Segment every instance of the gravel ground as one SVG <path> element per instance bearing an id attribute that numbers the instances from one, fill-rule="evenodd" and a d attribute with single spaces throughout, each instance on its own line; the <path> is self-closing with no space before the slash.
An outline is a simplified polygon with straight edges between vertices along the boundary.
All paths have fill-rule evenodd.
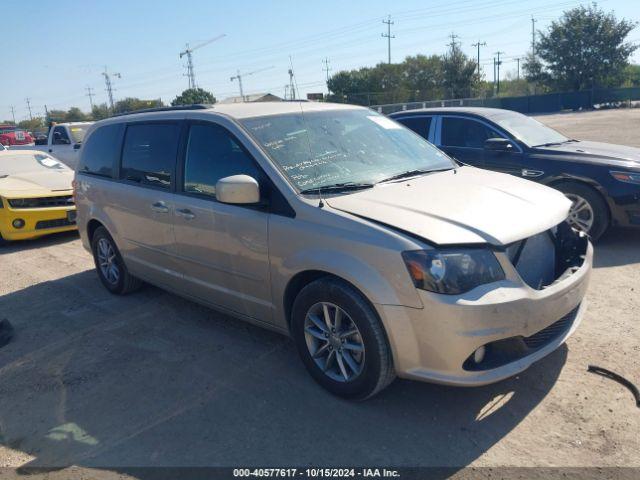
<path id="1" fill-rule="evenodd" d="M 89 254 L 82 249 L 75 233 L 11 245 L 1 252 L 0 317 L 7 317 L 16 328 L 16 338 L 0 350 L 0 467 L 47 467 L 73 465 L 96 469 L 82 475 L 96 478 L 100 472 L 120 472 L 125 466 L 298 465 L 367 465 L 479 467 L 520 466 L 630 466 L 640 468 L 640 413 L 629 391 L 616 383 L 586 372 L 589 363 L 615 370 L 640 385 L 640 231 L 613 230 L 597 246 L 587 314 L 580 328 L 567 344 L 519 376 L 490 386 L 470 389 L 446 387 L 399 380 L 377 397 L 361 404 L 342 401 L 327 394 L 310 380 L 288 339 L 248 325 L 152 287 L 126 297 L 110 296 L 98 282 Z M 638 145 L 639 110 L 540 116 L 541 120 L 574 137 Z M 74 478 L 77 470 L 62 470 L 49 478 Z"/>

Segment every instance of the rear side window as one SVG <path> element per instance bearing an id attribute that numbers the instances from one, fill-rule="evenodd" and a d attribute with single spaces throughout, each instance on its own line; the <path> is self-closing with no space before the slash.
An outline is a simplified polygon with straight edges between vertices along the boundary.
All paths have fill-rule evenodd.
<path id="1" fill-rule="evenodd" d="M 184 176 L 184 191 L 207 196 L 215 197 L 215 184 L 222 178 L 233 175 L 246 174 L 260 181 L 260 172 L 253 160 L 240 146 L 232 135 L 223 127 L 213 124 L 195 124 L 190 127 L 185 161 Z"/>
<path id="2" fill-rule="evenodd" d="M 113 168 L 116 163 L 120 153 L 122 124 L 114 124 L 100 127 L 93 132 L 82 147 L 81 152 L 82 152 L 78 168 L 78 172 L 86 173 L 108 177 L 112 177 L 113 173 Z"/>
<path id="3" fill-rule="evenodd" d="M 69 138 L 65 127 L 61 126 L 57 126 L 54 128 L 53 135 L 52 144 L 57 145 L 63 145 L 71 143 Z"/>
<path id="4" fill-rule="evenodd" d="M 432 119 L 431 117 L 417 117 L 413 116 L 415 117 L 410 117 L 397 119 L 397 121 L 412 130 L 419 135 L 428 140 L 429 138 L 429 131 Z"/>
<path id="5" fill-rule="evenodd" d="M 180 133 L 180 124 L 134 124 L 127 127 L 122 155 L 121 178 L 127 180 L 150 186 L 169 189 L 174 175 L 176 157 Z"/>
<path id="6" fill-rule="evenodd" d="M 443 117 L 442 121 L 441 144 L 444 146 L 474 148 L 483 148 L 485 140 L 492 138 L 505 138 L 491 128 L 482 123 L 472 119 L 456 117 Z"/>

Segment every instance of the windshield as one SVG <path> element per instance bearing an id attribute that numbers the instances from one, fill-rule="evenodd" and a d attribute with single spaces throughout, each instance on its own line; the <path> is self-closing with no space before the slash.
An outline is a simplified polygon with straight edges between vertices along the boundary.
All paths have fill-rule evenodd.
<path id="1" fill-rule="evenodd" d="M 0 177 L 25 174 L 27 173 L 40 172 L 48 170 L 61 171 L 68 171 L 70 169 L 57 160 L 45 154 L 11 154 L 9 150 L 0 154 Z"/>
<path id="2" fill-rule="evenodd" d="M 563 143 L 570 140 L 563 135 L 532 118 L 515 112 L 504 112 L 490 117 L 493 121 L 530 147 L 551 143 Z"/>
<path id="3" fill-rule="evenodd" d="M 242 123 L 265 149 L 273 160 L 300 191 L 340 184 L 371 184 L 410 171 L 427 171 L 454 168 L 455 164 L 440 151 L 417 135 L 393 121 L 370 110 L 355 109 L 297 113 L 243 119 Z"/>
<path id="4" fill-rule="evenodd" d="M 72 137 L 72 143 L 81 143 L 83 140 L 87 131 L 90 126 L 89 123 L 85 125 L 70 125 L 69 130 Z"/>

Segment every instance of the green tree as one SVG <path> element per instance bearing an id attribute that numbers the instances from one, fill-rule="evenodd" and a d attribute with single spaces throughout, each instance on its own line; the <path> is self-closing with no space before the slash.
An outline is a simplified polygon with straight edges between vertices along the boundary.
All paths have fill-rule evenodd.
<path id="1" fill-rule="evenodd" d="M 443 97 L 443 87 L 444 83 L 443 70 L 443 62 L 441 57 L 437 55 L 426 56 L 420 55 L 405 57 L 403 71 L 405 88 L 411 93 L 412 99 L 417 101 L 422 100 L 438 99 Z"/>
<path id="2" fill-rule="evenodd" d="M 122 100 L 116 102 L 114 106 L 114 113 L 118 114 L 123 113 L 131 112 L 139 110 L 151 108 L 161 107 L 164 105 L 160 99 L 150 100 L 144 100 L 132 97 L 129 97 Z"/>
<path id="3" fill-rule="evenodd" d="M 66 121 L 66 116 L 67 112 L 63 110 L 49 110 L 45 121 L 46 121 L 47 125 L 51 125 L 51 123 L 62 123 Z"/>
<path id="4" fill-rule="evenodd" d="M 458 43 L 452 42 L 449 52 L 442 57 L 442 69 L 444 93 L 444 98 L 462 98 L 474 96 L 477 92 L 479 84 L 479 79 L 476 73 L 477 67 L 477 63 L 466 55 L 461 49 Z"/>
<path id="5" fill-rule="evenodd" d="M 16 125 L 23 129 L 29 131 L 40 129 L 44 127 L 44 122 L 43 118 L 39 117 L 34 117 L 33 119 L 21 121 Z"/>
<path id="6" fill-rule="evenodd" d="M 183 105 L 202 104 L 212 104 L 216 103 L 216 99 L 213 94 L 201 88 L 186 89 L 172 101 L 171 104 L 173 106 Z"/>
<path id="7" fill-rule="evenodd" d="M 109 108 L 106 103 L 101 103 L 103 104 L 94 105 L 92 109 L 91 115 L 91 119 L 96 121 L 110 117 L 110 112 Z"/>
<path id="8" fill-rule="evenodd" d="M 632 64 L 634 65 L 628 65 L 624 73 L 624 86 L 631 87 L 636 87 L 640 86 L 640 65 Z"/>
<path id="9" fill-rule="evenodd" d="M 65 117 L 65 121 L 67 122 L 71 122 L 84 121 L 87 119 L 87 115 L 78 108 L 76 107 L 71 107 L 66 113 Z"/>
<path id="10" fill-rule="evenodd" d="M 539 40 L 536 46 L 536 54 L 544 64 L 539 73 L 549 75 L 538 78 L 548 85 L 563 90 L 578 90 L 596 87 L 618 86 L 623 82 L 624 74 L 631 54 L 639 47 L 625 40 L 629 32 L 638 24 L 623 19 L 618 21 L 613 13 L 606 13 L 594 4 L 588 7 L 580 6 L 565 12 L 559 20 L 552 22 L 547 32 L 539 32 Z M 533 78 L 537 76 L 533 67 Z"/>
<path id="11" fill-rule="evenodd" d="M 12 120 L 4 120 L 0 122 L 0 124 L 9 125 L 13 125 L 16 123 Z"/>

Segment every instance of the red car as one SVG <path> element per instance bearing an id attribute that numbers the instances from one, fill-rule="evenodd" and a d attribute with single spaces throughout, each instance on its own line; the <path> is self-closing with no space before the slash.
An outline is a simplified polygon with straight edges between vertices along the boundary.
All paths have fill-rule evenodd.
<path id="1" fill-rule="evenodd" d="M 25 145 L 33 143 L 34 141 L 33 137 L 26 131 L 20 128 L 15 125 L 0 125 L 0 143 L 6 146 L 21 145 Z"/>

